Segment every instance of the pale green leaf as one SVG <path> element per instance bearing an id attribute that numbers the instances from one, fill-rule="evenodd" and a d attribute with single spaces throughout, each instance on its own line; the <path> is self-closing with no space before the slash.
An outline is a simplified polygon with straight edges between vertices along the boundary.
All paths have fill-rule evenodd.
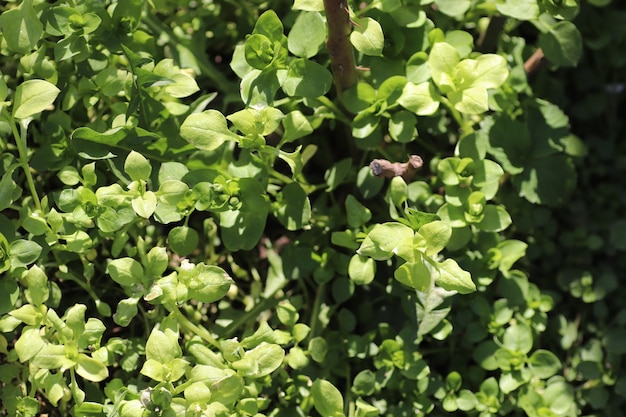
<path id="1" fill-rule="evenodd" d="M 237 361 L 231 363 L 232 367 L 240 372 L 244 376 L 254 378 L 259 378 L 268 375 L 278 368 L 282 363 L 285 356 L 285 352 L 279 345 L 263 342 L 253 349 L 245 352 L 244 357 Z"/>
<path id="2" fill-rule="evenodd" d="M 385 41 L 381 25 L 373 19 L 368 17 L 360 19 L 354 19 L 354 28 L 350 36 L 350 40 L 353 46 L 360 52 L 366 55 L 375 56 L 381 56 L 383 50 Z"/>
<path id="3" fill-rule="evenodd" d="M 454 69 L 460 60 L 460 55 L 456 48 L 449 44 L 444 42 L 437 42 L 432 47 L 428 59 L 428 64 L 433 81 L 439 86 L 453 84 L 451 80 Z"/>
<path id="4" fill-rule="evenodd" d="M 226 119 L 223 114 L 216 110 L 207 110 L 201 113 L 194 113 L 188 116 L 182 124 L 180 129 L 180 133 L 183 139 L 184 139 L 199 149 L 208 151 L 215 150 L 227 140 L 240 141 L 240 136 L 235 134 L 228 129 Z"/>
<path id="5" fill-rule="evenodd" d="M 425 116 L 434 114 L 439 109 L 439 96 L 431 82 L 425 82 L 418 84 L 414 84 L 411 82 L 407 82 L 403 89 L 402 94 L 398 100 L 399 104 L 406 109 L 420 116 Z"/>
<path id="6" fill-rule="evenodd" d="M 326 39 L 326 25 L 322 15 L 318 12 L 311 12 L 303 11 L 298 16 L 288 35 L 288 49 L 294 55 L 305 58 L 310 58 L 316 55 Z"/>
<path id="7" fill-rule="evenodd" d="M 344 402 L 341 392 L 331 383 L 322 379 L 316 379 L 311 388 L 311 395 L 313 396 L 314 406 L 318 413 L 323 417 L 338 417 L 343 416 Z"/>
<path id="8" fill-rule="evenodd" d="M 414 232 L 411 228 L 400 223 L 392 222 L 377 224 L 368 234 L 357 251 L 358 254 L 370 257 L 376 260 L 385 260 L 390 258 L 394 255 L 400 256 L 406 259 L 411 259 L 413 255 L 412 252 Z"/>
<path id="9" fill-rule="evenodd" d="M 539 2 L 536 0 L 504 0 L 504 3 L 496 3 L 496 7 L 499 12 L 504 15 L 519 20 L 533 20 L 539 16 L 540 12 Z"/>
<path id="10" fill-rule="evenodd" d="M 312 11 L 324 11 L 324 7 L 323 0 L 295 0 L 292 8 L 295 10 Z"/>
<path id="11" fill-rule="evenodd" d="M 348 267 L 348 275 L 353 282 L 358 285 L 366 285 L 372 282 L 374 279 L 376 271 L 376 266 L 375 261 L 371 258 L 356 254 L 351 257 Z"/>
<path id="12" fill-rule="evenodd" d="M 467 294 L 476 291 L 476 287 L 473 281 L 472 281 L 470 273 L 464 270 L 452 259 L 447 259 L 438 265 L 439 275 L 436 280 L 437 285 L 449 291 L 455 290 L 462 294 Z"/>
<path id="13" fill-rule="evenodd" d="M 43 26 L 37 16 L 36 12 L 32 6 L 32 0 L 25 0 L 20 7 L 7 10 L 5 8 L 0 17 L 0 27 L 2 30 L 2 35 L 9 50 L 22 54 L 25 54 L 32 50 L 40 39 L 43 33 Z"/>
<path id="14" fill-rule="evenodd" d="M 17 119 L 22 119 L 40 113 L 53 103 L 60 91 L 56 86 L 47 81 L 38 79 L 24 81 L 24 82 L 17 86 L 13 104 L 13 116 Z"/>

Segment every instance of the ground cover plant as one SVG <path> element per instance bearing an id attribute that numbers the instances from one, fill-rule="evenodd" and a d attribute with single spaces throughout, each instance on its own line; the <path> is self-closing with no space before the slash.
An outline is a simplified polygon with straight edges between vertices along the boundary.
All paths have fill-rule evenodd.
<path id="1" fill-rule="evenodd" d="M 333 0 L 55 1 L 25 0 L 2 3 L 0 22 L 0 416 L 413 416 L 417 415 L 524 416 L 619 415 L 626 398 L 626 379 L 621 373 L 626 321 L 620 286 L 626 226 L 618 214 L 625 201 L 618 182 L 626 165 L 621 142 L 626 14 L 610 1 L 540 0 L 372 0 L 349 2 Z"/>

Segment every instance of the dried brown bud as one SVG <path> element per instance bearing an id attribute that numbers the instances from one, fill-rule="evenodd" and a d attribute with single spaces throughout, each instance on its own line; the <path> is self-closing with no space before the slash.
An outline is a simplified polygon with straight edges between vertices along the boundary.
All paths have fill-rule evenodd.
<path id="1" fill-rule="evenodd" d="M 376 159 L 371 162 L 369 166 L 373 175 L 378 176 L 382 176 L 388 178 L 392 178 L 396 176 L 401 176 L 407 183 L 413 177 L 419 168 L 423 166 L 423 161 L 421 157 L 417 155 L 411 155 L 408 161 L 404 163 L 397 162 L 393 163 L 385 159 Z"/>

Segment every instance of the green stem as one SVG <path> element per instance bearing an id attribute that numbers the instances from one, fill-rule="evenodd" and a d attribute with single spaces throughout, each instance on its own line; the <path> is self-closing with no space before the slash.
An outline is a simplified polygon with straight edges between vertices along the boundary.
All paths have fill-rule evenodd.
<path id="1" fill-rule="evenodd" d="M 441 101 L 447 108 L 458 125 L 460 129 L 462 135 L 470 133 L 473 129 L 472 128 L 471 122 L 465 120 L 461 114 L 450 102 L 447 98 L 441 96 Z"/>
<path id="2" fill-rule="evenodd" d="M 26 134 L 27 130 L 27 126 L 21 125 L 21 130 L 18 130 L 14 117 L 10 116 L 10 123 L 13 135 L 18 149 L 19 159 L 19 163 L 25 172 L 27 184 L 33 199 L 35 206 L 38 211 L 42 211 L 41 201 L 38 195 L 30 168 L 28 159 L 27 140 Z"/>
<path id="3" fill-rule="evenodd" d="M 310 320 L 309 327 L 311 328 L 310 337 L 313 338 L 318 336 L 318 326 L 319 320 L 318 316 L 320 311 L 323 298 L 323 295 L 325 291 L 325 284 L 320 284 L 317 288 L 314 302 Z"/>
<path id="4" fill-rule="evenodd" d="M 175 316 L 178 322 L 185 331 L 193 334 L 197 335 L 205 341 L 214 347 L 220 350 L 220 345 L 207 329 L 202 326 L 199 326 L 190 321 L 178 308 L 177 306 L 174 306 L 171 311 Z"/>

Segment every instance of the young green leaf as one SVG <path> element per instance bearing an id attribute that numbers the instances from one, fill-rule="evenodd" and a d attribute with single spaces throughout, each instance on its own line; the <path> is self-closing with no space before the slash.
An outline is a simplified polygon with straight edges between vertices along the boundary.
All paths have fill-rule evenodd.
<path id="1" fill-rule="evenodd" d="M 322 379 L 316 379 L 311 388 L 311 392 L 314 402 L 314 406 L 318 413 L 323 417 L 339 417 L 344 416 L 343 410 L 344 406 L 344 401 L 340 391 L 330 382 Z"/>
<path id="2" fill-rule="evenodd" d="M 421 259 L 415 262 L 408 262 L 403 264 L 394 271 L 394 278 L 399 282 L 408 287 L 420 292 L 428 292 L 432 285 L 432 276 L 429 268 Z"/>
<path id="3" fill-rule="evenodd" d="M 576 66 L 582 54 L 583 43 L 581 34 L 575 25 L 569 21 L 561 21 L 551 26 L 548 31 L 539 35 L 539 44 L 549 61 L 556 65 L 569 67 Z"/>
<path id="4" fill-rule="evenodd" d="M 125 161 L 124 166 L 124 171 L 128 174 L 132 181 L 149 180 L 152 169 L 150 162 L 140 153 L 135 151 L 131 151 L 128 155 Z"/>
<path id="5" fill-rule="evenodd" d="M 171 229 L 168 234 L 168 244 L 173 251 L 178 255 L 182 257 L 189 255 L 198 248 L 199 236 L 198 232 L 194 229 L 186 226 L 179 226 Z"/>
<path id="6" fill-rule="evenodd" d="M 348 275 L 353 282 L 358 285 L 366 285 L 372 282 L 374 279 L 376 271 L 376 266 L 375 261 L 371 258 L 357 254 L 354 254 L 351 258 L 348 268 Z"/>
<path id="7" fill-rule="evenodd" d="M 375 20 L 369 17 L 365 17 L 363 18 L 354 18 L 354 28 L 350 36 L 350 40 L 353 46 L 360 52 L 366 55 L 374 56 L 378 56 L 382 55 L 385 41 L 381 25 Z"/>
<path id="8" fill-rule="evenodd" d="M 398 101 L 399 104 L 406 109 L 420 116 L 426 116 L 434 114 L 439 109 L 440 97 L 431 82 L 423 82 L 416 85 L 411 82 L 407 82 Z"/>
<path id="9" fill-rule="evenodd" d="M 190 115 L 185 119 L 180 128 L 181 137 L 199 149 L 209 151 L 215 150 L 227 140 L 239 141 L 241 137 L 233 133 L 228 129 L 226 119 L 218 110 L 208 110 L 201 113 L 195 113 Z"/>
<path id="10" fill-rule="evenodd" d="M 282 363 L 285 356 L 285 351 L 279 345 L 263 342 L 252 350 L 246 351 L 242 359 L 232 362 L 232 367 L 240 372 L 242 376 L 253 378 L 259 378 L 268 375 L 278 368 Z"/>
<path id="11" fill-rule="evenodd" d="M 476 291 L 476 287 L 473 281 L 472 281 L 470 273 L 460 268 L 456 261 L 452 259 L 447 259 L 438 265 L 439 274 L 436 280 L 436 284 L 449 291 L 455 290 L 462 294 L 467 294 Z"/>
<path id="12" fill-rule="evenodd" d="M 131 258 L 126 257 L 112 260 L 107 267 L 107 271 L 113 280 L 123 286 L 129 286 L 141 283 L 144 276 L 144 270 L 140 263 Z"/>
<path id="13" fill-rule="evenodd" d="M 368 234 L 357 251 L 358 254 L 370 257 L 376 260 L 385 260 L 391 258 L 394 254 L 406 259 L 413 259 L 413 250 L 412 252 L 414 232 L 411 228 L 402 224 L 393 222 L 387 222 L 389 223 L 377 224 Z"/>
<path id="14" fill-rule="evenodd" d="M 316 55 L 326 39 L 326 25 L 322 15 L 318 12 L 309 12 L 303 11 L 298 16 L 288 35 L 288 48 L 291 53 L 299 57 L 306 58 L 310 58 Z"/>
<path id="15" fill-rule="evenodd" d="M 42 36 L 43 32 L 43 26 L 37 16 L 37 14 L 32 5 L 32 0 L 26 0 L 18 7 L 6 10 L 0 15 L 0 25 L 3 37 L 9 50 L 22 54 L 26 54 L 34 48 Z"/>
<path id="16" fill-rule="evenodd" d="M 47 81 L 38 79 L 24 81 L 24 82 L 17 86 L 13 103 L 13 116 L 17 119 L 22 119 L 40 113 L 53 103 L 60 91 L 56 86 Z"/>
<path id="17" fill-rule="evenodd" d="M 329 91 L 332 84 L 332 74 L 323 66 L 315 62 L 304 59 L 295 59 L 290 63 L 285 80 L 282 85 L 283 91 L 290 96 L 299 96 L 311 98 L 316 98 L 325 94 Z"/>

